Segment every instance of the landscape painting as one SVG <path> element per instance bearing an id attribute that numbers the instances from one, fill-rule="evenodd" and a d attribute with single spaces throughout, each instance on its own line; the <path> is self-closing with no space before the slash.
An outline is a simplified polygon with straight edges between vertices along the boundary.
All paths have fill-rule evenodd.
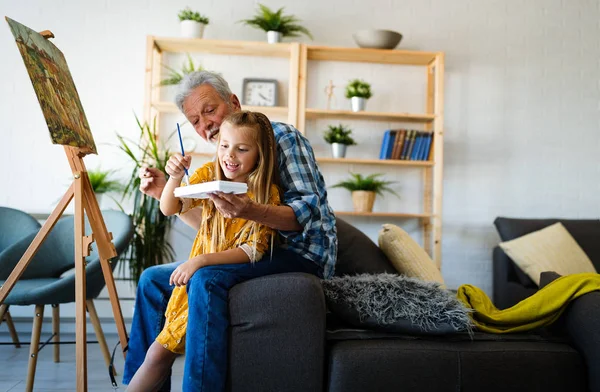
<path id="1" fill-rule="evenodd" d="M 91 132 L 77 91 L 63 54 L 48 40 L 38 33 L 23 25 L 9 18 L 6 18 L 17 44 L 25 64 L 48 126 L 52 143 L 76 147 L 83 153 L 97 153 L 96 146 Z"/>

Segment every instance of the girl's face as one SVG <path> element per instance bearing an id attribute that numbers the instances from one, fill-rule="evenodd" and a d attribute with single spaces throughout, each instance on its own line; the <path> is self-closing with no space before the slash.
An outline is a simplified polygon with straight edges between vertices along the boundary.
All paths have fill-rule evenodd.
<path id="1" fill-rule="evenodd" d="M 246 182 L 248 176 L 255 168 L 259 157 L 258 147 L 254 139 L 251 135 L 251 130 L 241 127 L 234 127 L 228 122 L 223 122 L 220 128 L 220 139 L 217 153 L 218 157 L 219 163 L 225 175 L 225 177 L 234 182 Z"/>

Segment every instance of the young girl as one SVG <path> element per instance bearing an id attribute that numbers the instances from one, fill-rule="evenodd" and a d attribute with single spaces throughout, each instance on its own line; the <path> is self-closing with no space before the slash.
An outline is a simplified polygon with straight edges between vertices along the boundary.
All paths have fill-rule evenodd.
<path id="1" fill-rule="evenodd" d="M 162 194 L 160 202 L 161 211 L 166 215 L 186 212 L 195 207 L 202 207 L 202 222 L 192 247 L 189 260 L 177 267 L 170 277 L 170 284 L 177 286 L 173 291 L 166 312 L 165 326 L 148 351 L 144 362 L 129 384 L 128 391 L 153 391 L 158 389 L 168 373 L 177 355 L 184 353 L 188 310 L 187 294 L 185 286 L 199 268 L 221 264 L 253 263 L 259 261 L 273 243 L 275 233 L 272 229 L 249 220 L 224 218 L 209 199 L 181 199 L 174 197 L 173 191 L 179 185 L 184 174 L 184 168 L 189 167 L 190 159 L 177 154 L 171 157 L 165 169 L 170 177 Z M 248 196 L 257 203 L 275 205 L 279 203 L 277 160 L 273 129 L 270 122 L 264 114 L 245 111 L 230 114 L 221 124 L 216 162 L 207 163 L 196 171 L 190 178 L 191 184 L 217 180 L 225 180 L 248 183 Z"/>

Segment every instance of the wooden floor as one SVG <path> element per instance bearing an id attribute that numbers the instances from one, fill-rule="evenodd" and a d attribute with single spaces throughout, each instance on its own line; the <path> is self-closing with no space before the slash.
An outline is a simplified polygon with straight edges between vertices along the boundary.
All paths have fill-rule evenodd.
<path id="1" fill-rule="evenodd" d="M 49 344 L 39 353 L 34 386 L 34 391 L 51 391 L 72 392 L 76 391 L 76 360 L 74 344 L 62 344 L 61 349 L 61 363 L 53 363 L 53 347 Z M 0 392 L 16 392 L 25 391 L 29 353 L 29 345 L 21 345 L 20 349 L 10 345 L 0 345 Z M 88 392 L 105 392 L 114 391 L 98 344 L 90 343 L 88 347 Z M 176 361 L 173 370 L 172 391 L 181 391 L 181 383 L 183 371 L 183 357 L 179 357 Z M 118 350 L 115 356 L 115 363 L 118 374 L 117 379 L 119 386 L 118 391 L 124 391 L 125 387 L 121 382 L 123 366 L 123 357 Z M 106 338 L 111 352 L 118 340 L 118 335 L 107 334 Z M 74 334 L 61 334 L 61 341 L 75 341 Z M 4 331 L 0 335 L 0 342 L 10 342 L 10 335 Z M 20 342 L 29 341 L 30 336 L 19 335 Z M 46 341 L 49 335 L 42 334 L 40 341 Z M 87 337 L 91 341 L 96 341 L 94 334 Z"/>

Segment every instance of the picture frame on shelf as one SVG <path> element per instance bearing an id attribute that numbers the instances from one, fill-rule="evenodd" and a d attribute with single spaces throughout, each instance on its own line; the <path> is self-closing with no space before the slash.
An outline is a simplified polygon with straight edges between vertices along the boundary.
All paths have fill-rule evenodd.
<path id="1" fill-rule="evenodd" d="M 242 105 L 259 106 L 269 106 L 273 107 L 277 106 L 279 96 L 278 85 L 278 81 L 275 79 L 249 78 L 243 78 Z"/>

